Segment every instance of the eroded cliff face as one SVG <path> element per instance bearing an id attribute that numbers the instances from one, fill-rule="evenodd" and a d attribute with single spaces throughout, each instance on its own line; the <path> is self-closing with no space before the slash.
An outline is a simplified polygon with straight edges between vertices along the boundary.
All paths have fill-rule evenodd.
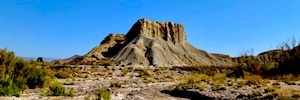
<path id="1" fill-rule="evenodd" d="M 211 66 L 209 65 L 220 66 L 230 66 L 234 63 L 231 60 L 210 54 L 204 51 L 197 49 L 191 45 L 186 41 L 186 36 L 183 25 L 179 24 L 175 24 L 171 22 L 160 22 L 152 21 L 144 19 L 140 19 L 135 23 L 126 35 L 117 35 L 111 34 L 104 39 L 101 43 L 101 45 L 96 47 L 84 56 L 82 62 L 99 61 L 103 59 L 109 59 L 112 64 L 117 65 L 140 65 L 147 66 L 151 65 L 158 66 L 177 66 L 200 65 L 204 65 Z"/>
<path id="2" fill-rule="evenodd" d="M 175 44 L 186 42 L 186 36 L 185 34 L 183 25 L 179 24 L 175 24 L 171 22 L 160 22 L 152 21 L 144 19 L 141 19 L 136 22 L 127 34 L 126 37 L 129 41 L 136 37 L 137 36 L 141 35 L 146 37 L 149 38 L 156 39 L 160 38 L 166 41 L 171 42 Z"/>

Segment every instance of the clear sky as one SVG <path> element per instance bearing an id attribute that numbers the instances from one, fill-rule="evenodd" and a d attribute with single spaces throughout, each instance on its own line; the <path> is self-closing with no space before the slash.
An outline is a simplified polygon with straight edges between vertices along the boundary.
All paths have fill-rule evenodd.
<path id="1" fill-rule="evenodd" d="M 300 37 L 300 0 L 0 0 L 0 48 L 7 48 L 14 51 L 18 56 L 29 57 L 34 57 L 41 56 L 45 57 L 64 58 L 77 54 L 84 55 L 95 46 L 99 45 L 103 38 L 110 33 L 127 33 L 131 27 L 138 19 L 143 18 L 159 21 L 171 21 L 175 23 L 180 23 L 184 25 L 187 36 L 189 42 L 197 48 L 213 53 L 219 53 L 228 54 L 232 56 L 236 56 L 244 49 L 254 49 L 255 54 L 274 48 L 281 42 L 294 35 L 298 38 Z"/>

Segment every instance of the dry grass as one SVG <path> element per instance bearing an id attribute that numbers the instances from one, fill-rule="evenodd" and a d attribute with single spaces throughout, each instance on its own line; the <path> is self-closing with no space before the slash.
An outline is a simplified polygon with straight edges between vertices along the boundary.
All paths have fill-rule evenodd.
<path id="1" fill-rule="evenodd" d="M 269 94 L 273 96 L 278 97 L 279 100 L 297 100 L 297 98 L 300 98 L 300 92 L 299 90 L 289 89 L 282 89 L 275 86 L 270 86 L 266 88 L 265 91 L 269 93 Z"/>
<path id="2" fill-rule="evenodd" d="M 110 85 L 110 87 L 120 88 L 122 85 L 120 82 L 115 80 L 116 81 L 112 81 Z"/>
<path id="3" fill-rule="evenodd" d="M 210 76 L 206 74 L 202 74 L 194 73 L 195 74 L 185 75 L 183 76 L 178 79 L 178 84 L 176 88 L 181 89 L 196 89 L 203 90 L 207 87 L 206 84 L 212 84 L 213 86 L 213 88 L 212 89 L 216 91 L 221 90 L 226 90 L 226 86 L 225 88 L 227 82 L 225 82 L 226 76 L 226 74 L 222 73 L 217 73 L 212 76 Z"/>
<path id="4" fill-rule="evenodd" d="M 248 76 L 244 76 L 246 77 L 243 79 L 247 80 L 249 84 L 254 85 L 266 85 L 266 81 L 261 78 L 263 77 L 256 75 L 252 75 Z"/>
<path id="5" fill-rule="evenodd" d="M 202 81 L 209 82 L 211 79 L 211 77 L 205 74 L 193 74 L 189 75 L 185 75 L 179 78 L 180 83 L 186 83 L 190 84 L 202 82 Z"/>
<path id="6" fill-rule="evenodd" d="M 235 89 L 243 87 L 247 82 L 248 81 L 243 80 L 236 82 L 236 84 L 234 86 L 234 88 L 237 88 Z"/>
<path id="7" fill-rule="evenodd" d="M 127 73 L 134 71 L 132 69 L 124 68 L 120 71 L 122 71 L 125 76 Z"/>
<path id="8" fill-rule="evenodd" d="M 226 78 L 226 74 L 224 73 L 216 73 L 215 75 L 214 73 L 213 80 L 217 80 L 215 81 L 220 80 L 225 80 Z"/>
<path id="9" fill-rule="evenodd" d="M 189 75 L 185 75 L 179 78 L 177 84 L 178 84 L 176 88 L 181 89 L 195 89 L 204 90 L 205 87 L 206 89 L 206 86 L 201 82 L 209 82 L 211 78 L 211 77 L 205 74 L 191 74 Z"/>

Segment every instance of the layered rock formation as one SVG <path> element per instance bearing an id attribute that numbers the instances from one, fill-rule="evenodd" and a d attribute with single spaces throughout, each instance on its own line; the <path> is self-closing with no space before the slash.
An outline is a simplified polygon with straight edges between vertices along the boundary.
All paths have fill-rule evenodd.
<path id="1" fill-rule="evenodd" d="M 109 59 L 112 64 L 119 65 L 142 65 L 147 66 L 151 65 L 158 66 L 177 66 L 200 65 L 207 65 L 224 66 L 228 66 L 232 65 L 232 60 L 213 55 L 201 50 L 199 50 L 194 47 L 187 42 L 185 33 L 183 25 L 179 24 L 175 24 L 170 22 L 160 22 L 152 21 L 144 19 L 140 19 L 135 23 L 127 34 L 123 35 L 111 34 L 104 39 L 101 43 L 101 45 L 96 47 L 86 54 L 81 61 L 82 62 L 100 61 L 104 59 L 106 60 Z"/>
<path id="2" fill-rule="evenodd" d="M 171 42 L 175 44 L 179 43 L 186 42 L 186 36 L 185 34 L 183 25 L 179 24 L 174 24 L 171 22 L 159 22 L 151 21 L 144 19 L 140 19 L 135 23 L 127 34 L 126 37 L 128 40 L 131 40 L 137 36 L 142 35 L 148 38 L 155 39 L 162 39 L 168 42 Z"/>

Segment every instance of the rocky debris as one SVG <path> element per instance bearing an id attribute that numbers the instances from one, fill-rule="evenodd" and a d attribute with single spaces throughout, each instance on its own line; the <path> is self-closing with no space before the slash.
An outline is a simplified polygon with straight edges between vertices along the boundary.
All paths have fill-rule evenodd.
<path id="1" fill-rule="evenodd" d="M 139 66 L 137 65 L 146 66 L 179 66 L 196 65 L 219 66 L 230 66 L 234 63 L 229 59 L 218 56 L 215 56 L 206 52 L 202 50 L 197 49 L 191 45 L 187 42 L 186 36 L 183 25 L 170 22 L 160 22 L 152 21 L 144 19 L 140 19 L 135 23 L 126 35 L 120 34 L 111 34 L 104 39 L 101 43 L 101 45 L 94 48 L 81 59 L 79 59 L 79 62 L 93 62 L 97 61 L 106 60 L 110 61 L 114 65 L 125 65 Z"/>

